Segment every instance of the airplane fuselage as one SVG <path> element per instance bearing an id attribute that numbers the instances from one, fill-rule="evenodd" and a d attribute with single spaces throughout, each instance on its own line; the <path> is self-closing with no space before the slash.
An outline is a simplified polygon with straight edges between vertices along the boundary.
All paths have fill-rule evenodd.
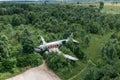
<path id="1" fill-rule="evenodd" d="M 36 48 L 36 51 L 43 51 L 47 49 L 48 51 L 49 49 L 49 52 L 58 50 L 56 49 L 67 42 L 65 41 L 67 40 L 58 40 L 60 41 L 56 41 L 47 43 L 41 45 Z"/>
<path id="2" fill-rule="evenodd" d="M 49 49 L 53 48 L 57 48 L 64 44 L 64 41 L 66 40 L 58 40 L 60 41 L 49 42 L 51 43 L 46 43 L 46 47 Z"/>

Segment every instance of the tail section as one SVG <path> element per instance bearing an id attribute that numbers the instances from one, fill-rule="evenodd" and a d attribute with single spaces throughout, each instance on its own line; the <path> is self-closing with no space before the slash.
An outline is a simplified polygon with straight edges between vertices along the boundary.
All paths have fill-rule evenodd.
<path id="1" fill-rule="evenodd" d="M 68 41 L 72 40 L 74 43 L 79 43 L 77 40 L 73 39 L 73 33 L 71 33 L 71 35 L 67 38 L 67 42 Z"/>

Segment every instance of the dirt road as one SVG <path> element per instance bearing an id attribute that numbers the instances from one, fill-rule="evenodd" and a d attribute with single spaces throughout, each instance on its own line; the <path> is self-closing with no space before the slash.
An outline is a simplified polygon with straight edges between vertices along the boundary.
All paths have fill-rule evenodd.
<path id="1" fill-rule="evenodd" d="M 6 79 L 9 80 L 62 80 L 60 78 L 47 68 L 45 64 L 43 63 L 41 66 L 30 69 L 23 73 L 12 78 Z"/>

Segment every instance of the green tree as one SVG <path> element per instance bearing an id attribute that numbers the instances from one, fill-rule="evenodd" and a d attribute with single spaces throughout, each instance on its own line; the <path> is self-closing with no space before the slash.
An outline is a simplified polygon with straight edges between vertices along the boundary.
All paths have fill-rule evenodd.
<path id="1" fill-rule="evenodd" d="M 24 18 L 19 15 L 14 15 L 12 19 L 12 24 L 13 26 L 17 26 L 21 24 L 25 24 L 26 22 L 26 20 Z"/>
<path id="2" fill-rule="evenodd" d="M 53 70 L 54 71 L 61 71 L 59 72 L 69 71 L 72 66 L 70 61 L 64 57 L 62 56 L 64 55 L 60 54 L 52 52 L 53 53 L 50 53 L 46 60 L 46 62 L 49 68 Z"/>
<path id="3" fill-rule="evenodd" d="M 23 53 L 33 53 L 34 51 L 34 44 L 31 38 L 31 35 L 29 31 L 27 30 L 29 29 L 25 29 L 23 32 L 23 35 L 21 37 L 21 42 L 23 50 Z"/>
<path id="4" fill-rule="evenodd" d="M 99 2 L 99 10 L 102 10 L 104 7 L 104 2 Z"/>
<path id="5" fill-rule="evenodd" d="M 85 35 L 84 37 L 83 44 L 84 47 L 88 47 L 89 45 L 90 40 L 90 36 L 89 35 Z"/>
<path id="6" fill-rule="evenodd" d="M 29 66 L 33 67 L 38 66 L 41 64 L 42 64 L 42 58 L 40 54 L 34 53 L 35 54 L 22 55 L 17 56 L 17 66 L 20 67 L 24 67 Z"/>
<path id="7" fill-rule="evenodd" d="M 11 72 L 14 67 L 16 67 L 16 62 L 17 64 L 16 59 L 17 58 L 5 58 L 3 59 L 2 60 L 2 64 L 1 71 L 4 72 L 8 72 L 6 71 Z"/>
<path id="8" fill-rule="evenodd" d="M 10 55 L 10 48 L 8 43 L 8 39 L 7 36 L 3 35 L 1 36 L 0 37 L 0 56 L 4 57 L 3 58 L 11 56 Z"/>
<path id="9" fill-rule="evenodd" d="M 36 18 L 36 14 L 33 12 L 28 12 L 26 16 L 24 17 L 27 17 L 27 23 L 32 23 L 35 24 L 33 22 Z"/>
<path id="10" fill-rule="evenodd" d="M 74 53 L 77 57 L 78 58 L 82 60 L 83 59 L 86 57 L 85 54 L 81 49 L 79 45 L 75 47 L 74 52 Z"/>
<path id="11" fill-rule="evenodd" d="M 32 40 L 25 38 L 27 39 L 23 38 L 25 39 L 23 43 L 22 41 L 23 53 L 33 53 L 34 49 L 34 45 Z"/>
<path id="12" fill-rule="evenodd" d="M 101 48 L 101 53 L 104 58 L 109 61 L 109 60 L 112 60 L 118 57 L 117 54 L 119 52 L 119 48 L 118 47 L 116 48 L 116 46 L 120 45 L 118 44 L 118 41 L 116 39 L 110 39 L 107 43 L 105 43 L 105 45 L 102 46 L 102 48 Z M 117 48 L 118 48 L 118 49 Z"/>

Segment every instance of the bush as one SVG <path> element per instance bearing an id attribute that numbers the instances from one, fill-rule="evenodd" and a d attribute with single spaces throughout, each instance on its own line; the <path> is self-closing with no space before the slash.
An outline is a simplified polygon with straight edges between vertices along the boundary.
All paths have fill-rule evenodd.
<path id="1" fill-rule="evenodd" d="M 17 58 L 17 65 L 18 67 L 22 67 L 31 66 L 32 67 L 37 66 L 41 64 L 42 64 L 42 56 L 41 58 L 40 54 L 30 54 L 26 55 L 22 55 Z"/>
<path id="2" fill-rule="evenodd" d="M 81 60 L 85 58 L 85 53 L 79 49 L 79 52 L 76 52 L 75 54 L 77 57 L 78 58 Z"/>
<path id="3" fill-rule="evenodd" d="M 0 72 L 2 69 L 2 62 L 0 62 Z"/>
<path id="4" fill-rule="evenodd" d="M 26 67 L 27 65 L 26 60 L 26 56 L 21 56 L 21 55 L 17 57 L 17 66 L 20 67 Z"/>
<path id="5" fill-rule="evenodd" d="M 5 71 L 11 72 L 12 71 L 12 67 L 13 69 L 16 65 L 16 58 L 6 58 L 8 59 L 3 59 L 1 64 L 0 65 L 2 68 L 1 67 L 1 72 L 7 72 Z"/>
<path id="6" fill-rule="evenodd" d="M 72 64 L 72 62 L 64 57 L 63 56 L 62 54 L 57 55 L 59 54 L 57 53 L 52 52 L 52 53 L 48 55 L 46 62 L 49 68 L 53 70 L 54 71 L 58 71 L 63 72 L 68 70 L 69 71 L 72 66 L 71 62 Z"/>
<path id="7" fill-rule="evenodd" d="M 26 61 L 28 65 L 29 66 L 33 66 L 31 67 L 37 66 L 41 64 L 42 64 L 42 56 L 41 58 L 40 54 L 30 54 L 26 57 Z"/>

